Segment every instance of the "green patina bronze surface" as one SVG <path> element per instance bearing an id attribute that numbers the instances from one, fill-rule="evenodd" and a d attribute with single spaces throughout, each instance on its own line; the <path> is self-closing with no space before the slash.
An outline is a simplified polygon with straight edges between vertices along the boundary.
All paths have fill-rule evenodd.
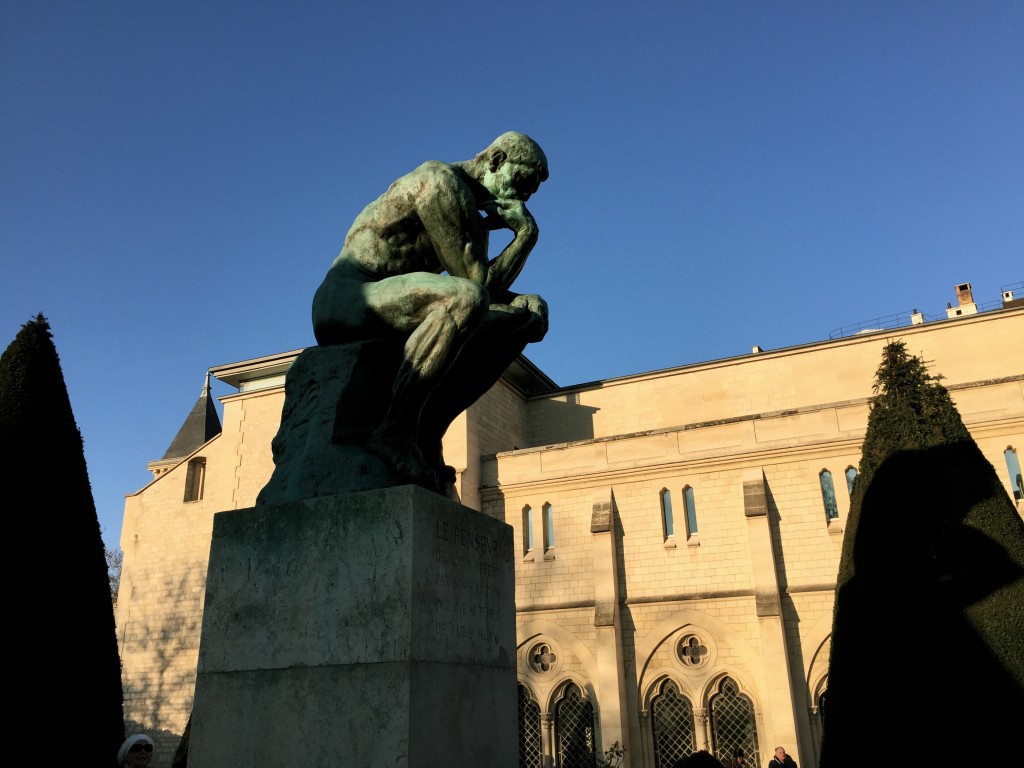
<path id="1" fill-rule="evenodd" d="M 538 341 L 547 333 L 547 305 L 538 295 L 519 295 L 510 289 L 538 239 L 538 226 L 525 204 L 548 176 L 547 159 L 538 144 L 524 134 L 508 131 L 472 159 L 453 163 L 428 161 L 396 181 L 357 216 L 313 300 L 312 321 L 318 345 L 326 347 L 389 339 L 402 348 L 397 372 L 387 372 L 387 381 L 367 381 L 362 392 L 349 385 L 341 407 L 358 408 L 360 397 L 371 394 L 364 388 L 385 386 L 391 391 L 383 417 L 362 441 L 363 447 L 390 466 L 397 477 L 446 494 L 454 482 L 454 470 L 445 464 L 440 442 L 451 421 L 489 389 L 530 342 Z M 513 238 L 495 259 L 488 256 L 489 232 L 510 229 Z M 283 422 L 276 444 L 285 445 L 289 425 Z"/>

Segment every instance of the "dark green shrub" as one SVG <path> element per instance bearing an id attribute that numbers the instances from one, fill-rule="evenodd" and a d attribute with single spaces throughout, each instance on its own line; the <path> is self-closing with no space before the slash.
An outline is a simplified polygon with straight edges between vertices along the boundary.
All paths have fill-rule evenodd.
<path id="1" fill-rule="evenodd" d="M 66 745 L 66 763 L 114 767 L 117 751 L 124 738 L 123 705 L 119 659 L 105 550 L 87 472 L 81 436 L 76 424 L 48 322 L 40 315 L 24 326 L 0 358 L 0 444 L 7 496 L 8 566 L 10 655 L 19 672 L 9 676 L 8 691 L 14 704 L 14 734 L 26 745 L 44 745 L 57 739 Z"/>
<path id="2" fill-rule="evenodd" d="M 952 759 L 975 764 L 986 760 L 1020 762 L 1008 755 L 1024 704 L 1024 525 L 997 475 L 967 431 L 948 392 L 899 341 L 887 345 L 878 371 L 858 477 L 853 492 L 837 582 L 820 768 L 837 768 L 898 759 L 930 764 Z"/>

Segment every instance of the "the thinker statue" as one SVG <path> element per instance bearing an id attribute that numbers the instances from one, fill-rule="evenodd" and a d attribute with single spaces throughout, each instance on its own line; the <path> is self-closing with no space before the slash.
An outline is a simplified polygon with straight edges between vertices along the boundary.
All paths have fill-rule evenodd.
<path id="1" fill-rule="evenodd" d="M 455 481 L 455 471 L 444 463 L 440 441 L 451 422 L 496 382 L 527 344 L 542 339 L 548 327 L 547 306 L 539 296 L 514 294 L 510 289 L 538 238 L 537 224 L 524 204 L 548 176 L 547 159 L 538 144 L 522 133 L 506 132 L 472 160 L 450 163 L 429 161 L 399 179 L 359 214 L 347 234 L 343 246 L 313 298 L 312 315 L 315 337 L 321 347 L 391 338 L 404 345 L 404 356 L 395 375 L 386 414 L 367 439 L 366 448 L 411 482 L 443 492 Z M 489 231 L 511 229 L 514 237 L 496 258 L 488 259 Z"/>

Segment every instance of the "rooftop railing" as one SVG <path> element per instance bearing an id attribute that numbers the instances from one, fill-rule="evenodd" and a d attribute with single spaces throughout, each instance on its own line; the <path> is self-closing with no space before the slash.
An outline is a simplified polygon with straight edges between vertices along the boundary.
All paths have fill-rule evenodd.
<path id="1" fill-rule="evenodd" d="M 947 313 L 935 314 L 926 314 L 911 310 L 897 313 L 841 327 L 830 332 L 829 339 L 843 338 L 860 334 L 893 329 L 913 325 L 913 318 L 915 313 L 921 316 L 924 323 L 947 319 Z M 1016 283 L 1000 286 L 1002 295 L 1011 290 L 1016 298 L 1024 298 L 1024 280 Z M 1004 307 L 1003 299 L 982 303 L 976 303 L 978 313 L 996 310 Z"/>

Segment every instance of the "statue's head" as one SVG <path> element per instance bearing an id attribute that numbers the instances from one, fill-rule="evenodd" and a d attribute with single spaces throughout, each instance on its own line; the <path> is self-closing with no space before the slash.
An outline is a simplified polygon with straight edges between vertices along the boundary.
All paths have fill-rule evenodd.
<path id="1" fill-rule="evenodd" d="M 534 140 L 522 133 L 511 131 L 499 136 L 483 151 L 474 160 L 486 167 L 482 183 L 495 197 L 527 200 L 548 177 L 548 163 L 544 152 Z"/>

